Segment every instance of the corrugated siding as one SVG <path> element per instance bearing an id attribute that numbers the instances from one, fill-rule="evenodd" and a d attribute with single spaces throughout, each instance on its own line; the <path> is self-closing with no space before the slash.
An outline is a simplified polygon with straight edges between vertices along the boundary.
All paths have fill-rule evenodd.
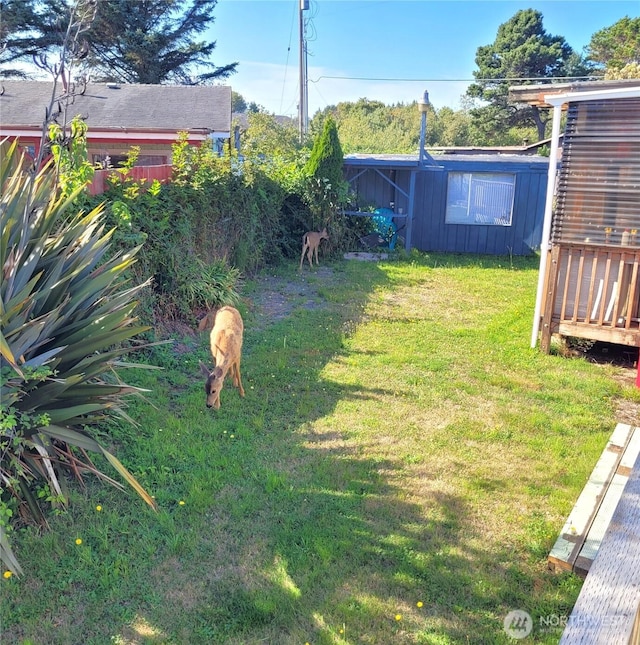
<path id="1" fill-rule="evenodd" d="M 552 242 L 619 246 L 640 248 L 640 98 L 576 102 L 569 104 L 563 144 L 562 159 L 558 178 L 557 199 L 552 221 Z"/>

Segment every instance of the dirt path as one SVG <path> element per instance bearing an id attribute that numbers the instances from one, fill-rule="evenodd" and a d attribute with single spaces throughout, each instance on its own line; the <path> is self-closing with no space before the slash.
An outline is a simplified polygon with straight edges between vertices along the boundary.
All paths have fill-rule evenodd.
<path id="1" fill-rule="evenodd" d="M 296 308 L 313 308 L 322 306 L 322 300 L 319 296 L 319 286 L 325 287 L 333 282 L 335 272 L 329 267 L 322 267 L 314 268 L 312 274 L 303 271 L 294 279 L 289 279 L 271 276 L 263 277 L 256 281 L 257 288 L 250 300 L 251 306 L 258 314 L 258 328 L 262 328 L 270 321 L 283 319 L 290 315 Z"/>

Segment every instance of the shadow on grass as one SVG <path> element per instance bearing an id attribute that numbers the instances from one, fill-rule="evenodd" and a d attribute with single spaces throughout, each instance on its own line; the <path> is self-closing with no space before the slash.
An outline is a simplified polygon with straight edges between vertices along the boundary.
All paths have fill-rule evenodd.
<path id="1" fill-rule="evenodd" d="M 92 592 L 90 576 L 81 583 L 67 585 L 47 607 L 48 620 L 64 613 L 66 640 L 56 640 L 56 626 L 45 632 L 49 642 L 288 644 L 508 643 L 501 620 L 512 609 L 525 609 L 534 614 L 562 610 L 558 587 L 567 581 L 559 576 L 540 588 L 531 567 L 517 560 L 507 539 L 504 549 L 486 545 L 472 525 L 479 510 L 439 478 L 436 454 L 412 472 L 422 487 L 420 504 L 412 501 L 404 478 L 409 470 L 399 458 L 377 454 L 375 447 L 355 438 L 350 428 L 330 426 L 337 407 L 346 401 L 365 402 L 379 399 L 387 390 L 362 384 L 338 385 L 322 376 L 328 362 L 351 356 L 344 340 L 366 313 L 366 301 L 375 290 L 392 286 L 386 273 L 377 267 L 336 271 L 333 283 L 324 275 L 322 302 L 310 307 L 305 296 L 288 316 L 253 331 L 251 313 L 247 316 L 243 376 L 247 396 L 242 402 L 228 382 L 222 394 L 222 407 L 218 414 L 204 409 L 204 396 L 195 365 L 206 356 L 206 345 L 170 368 L 186 378 L 174 395 L 175 373 L 159 377 L 158 385 L 169 401 L 164 410 L 137 409 L 162 428 L 125 447 L 124 458 L 148 488 L 158 494 L 162 514 L 140 513 L 138 501 L 123 504 L 120 517 L 112 516 L 106 540 L 116 544 L 107 563 L 91 558 L 78 565 L 96 573 L 118 565 L 117 550 L 136 552 L 136 565 L 121 563 L 122 572 L 100 582 L 101 593 Z M 7 632 L 8 644 L 34 637 L 15 623 Z M 392 409 L 381 432 L 391 437 L 399 431 Z M 477 482 L 479 487 L 499 495 L 499 479 Z M 14 598 L 13 611 L 20 612 L 20 598 Z M 186 499 L 184 507 L 175 506 L 176 499 Z"/>

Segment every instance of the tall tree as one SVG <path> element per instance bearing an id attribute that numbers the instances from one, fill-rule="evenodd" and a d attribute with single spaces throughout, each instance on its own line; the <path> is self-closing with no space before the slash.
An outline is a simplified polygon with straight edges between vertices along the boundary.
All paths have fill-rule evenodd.
<path id="1" fill-rule="evenodd" d="M 471 111 L 478 128 L 489 133 L 496 130 L 504 132 L 513 126 L 535 125 L 540 141 L 545 135 L 545 127 L 548 120 L 548 111 L 532 106 L 515 106 L 508 103 L 508 87 L 518 82 L 529 84 L 550 81 L 554 78 L 566 76 L 569 69 L 572 76 L 585 76 L 591 73 L 593 66 L 576 55 L 563 37 L 548 35 L 543 26 L 543 16 L 539 11 L 529 9 L 519 11 L 509 20 L 499 26 L 494 43 L 477 48 L 475 61 L 478 68 L 473 74 L 477 80 L 467 89 L 467 96 L 488 103 Z"/>
<path id="2" fill-rule="evenodd" d="M 311 153 L 304 170 L 308 178 L 306 199 L 312 218 L 311 224 L 316 228 L 326 226 L 333 230 L 334 234 L 338 234 L 336 239 L 340 239 L 341 233 L 337 233 L 341 226 L 337 221 L 337 216 L 340 205 L 346 202 L 348 191 L 348 185 L 344 178 L 343 169 L 344 157 L 338 134 L 336 124 L 332 116 L 328 115 L 325 119 L 322 131 L 319 136 L 315 137 Z"/>
<path id="3" fill-rule="evenodd" d="M 261 156 L 267 159 L 294 160 L 297 156 L 300 148 L 298 131 L 294 121 L 263 112 L 247 112 L 247 126 L 242 141 L 241 151 L 244 156 L 250 158 L 257 158 Z"/>
<path id="4" fill-rule="evenodd" d="M 31 74 L 20 64 L 25 63 L 40 62 L 55 49 L 60 50 L 64 43 L 69 43 L 69 38 L 65 39 L 66 31 L 73 13 L 89 9 L 87 2 L 77 1 L 71 5 L 67 0 L 48 0 L 44 2 L 37 0 L 0 0 L 0 77 L 28 78 Z M 96 9 L 92 5 L 91 12 Z"/>
<path id="5" fill-rule="evenodd" d="M 246 101 L 242 95 L 237 92 L 232 91 L 232 113 L 243 113 L 247 111 L 247 105 Z"/>
<path id="6" fill-rule="evenodd" d="M 217 68 L 209 59 L 216 46 L 216 42 L 195 41 L 195 36 L 206 31 L 214 21 L 213 12 L 218 0 L 111 0 L 99 3 L 96 19 L 88 35 L 90 50 L 87 62 L 92 74 L 108 80 L 147 84 L 169 82 L 176 82 L 185 84 L 229 77 L 235 70 L 237 62 Z M 207 70 L 194 77 L 193 73 L 197 67 Z"/>
<path id="7" fill-rule="evenodd" d="M 214 21 L 213 12 L 218 0 L 105 0 L 94 2 L 97 14 L 85 36 L 84 69 L 94 80 L 150 84 L 172 82 L 184 84 L 203 83 L 213 79 L 225 78 L 236 71 L 237 62 L 216 67 L 210 58 L 217 42 L 198 41 L 196 37 L 206 31 Z M 34 53 L 44 54 L 61 45 L 63 38 L 56 19 L 72 11 L 79 0 L 1 0 L 11 11 L 6 37 L 2 32 L 3 42 L 8 41 L 7 49 L 15 61 L 30 59 Z"/>
<path id="8" fill-rule="evenodd" d="M 588 59 L 603 66 L 609 72 L 620 71 L 627 66 L 640 63 L 640 18 L 630 18 L 626 16 L 610 26 L 594 33 L 587 48 Z"/>

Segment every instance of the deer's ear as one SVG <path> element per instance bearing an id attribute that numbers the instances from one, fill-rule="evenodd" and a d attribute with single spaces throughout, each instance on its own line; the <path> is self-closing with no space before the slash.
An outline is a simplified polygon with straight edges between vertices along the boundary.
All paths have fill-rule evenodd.
<path id="1" fill-rule="evenodd" d="M 215 311 L 210 311 L 199 321 L 198 328 L 199 331 L 204 331 L 213 327 L 215 319 Z"/>
<path id="2" fill-rule="evenodd" d="M 208 367 L 201 361 L 199 363 L 201 371 L 204 375 L 208 377 L 210 375 L 210 371 Z"/>

